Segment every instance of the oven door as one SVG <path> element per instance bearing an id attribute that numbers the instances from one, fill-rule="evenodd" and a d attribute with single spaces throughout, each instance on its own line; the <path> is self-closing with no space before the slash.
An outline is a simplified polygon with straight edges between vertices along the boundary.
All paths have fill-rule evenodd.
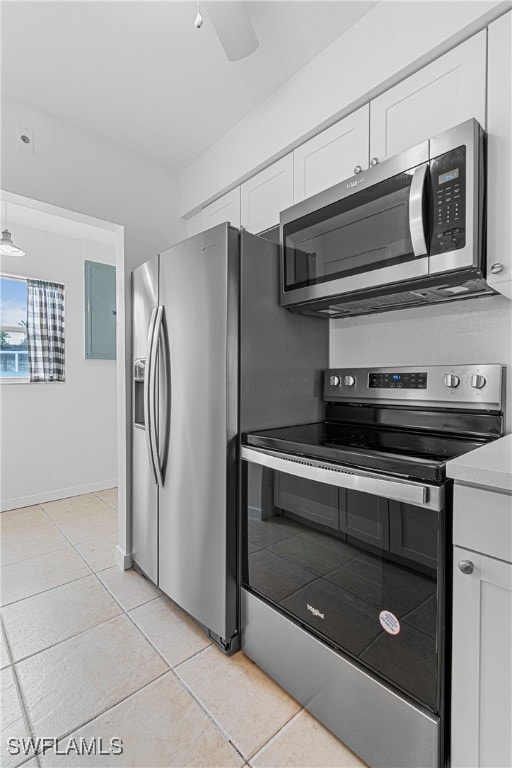
<path id="1" fill-rule="evenodd" d="M 319 638 L 436 713 L 441 711 L 444 593 L 444 489 L 353 470 L 329 463 L 246 447 L 242 448 L 243 483 L 242 554 L 242 585 Z"/>
<path id="2" fill-rule="evenodd" d="M 428 207 L 429 146 L 426 142 L 302 202 L 281 214 L 281 302 L 283 306 L 340 295 L 428 275 L 427 211 Z"/>

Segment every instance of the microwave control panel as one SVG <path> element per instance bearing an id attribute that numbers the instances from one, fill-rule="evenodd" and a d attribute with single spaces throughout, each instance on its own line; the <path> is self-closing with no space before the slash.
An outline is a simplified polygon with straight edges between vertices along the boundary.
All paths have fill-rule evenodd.
<path id="1" fill-rule="evenodd" d="M 431 239 L 430 253 L 433 255 L 463 248 L 466 243 L 465 221 L 466 217 L 465 203 L 466 195 L 466 146 L 462 146 L 431 160 L 430 168 L 432 204 Z"/>

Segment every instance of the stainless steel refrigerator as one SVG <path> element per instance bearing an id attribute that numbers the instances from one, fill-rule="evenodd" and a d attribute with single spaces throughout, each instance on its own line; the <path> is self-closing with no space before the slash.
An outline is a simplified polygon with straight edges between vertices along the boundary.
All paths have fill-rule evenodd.
<path id="1" fill-rule="evenodd" d="M 327 366 L 328 324 L 323 320 L 293 314 L 279 306 L 279 250 L 276 244 L 223 224 L 176 245 L 134 270 L 132 289 L 133 310 L 132 557 L 134 565 L 207 629 L 212 639 L 227 653 L 239 647 L 238 564 L 238 438 L 243 431 L 322 420 L 321 371 Z"/>

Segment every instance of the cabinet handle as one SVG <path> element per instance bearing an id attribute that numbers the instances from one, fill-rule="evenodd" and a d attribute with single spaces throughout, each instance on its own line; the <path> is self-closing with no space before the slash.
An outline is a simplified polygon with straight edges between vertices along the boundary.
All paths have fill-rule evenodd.
<path id="1" fill-rule="evenodd" d="M 468 575 L 472 573 L 473 573 L 474 567 L 473 563 L 469 560 L 462 560 L 458 562 L 458 564 L 459 570 L 464 574 Z"/>
<path id="2" fill-rule="evenodd" d="M 496 263 L 491 266 L 491 272 L 494 274 L 498 274 L 502 272 L 505 266 L 501 263 Z"/>
<path id="3" fill-rule="evenodd" d="M 358 174 L 362 171 L 362 167 L 359 165 L 357 165 L 354 169 L 354 174 Z"/>
<path id="4" fill-rule="evenodd" d="M 377 165 L 379 161 L 377 157 L 375 157 L 371 159 L 370 164 L 373 167 Z"/>

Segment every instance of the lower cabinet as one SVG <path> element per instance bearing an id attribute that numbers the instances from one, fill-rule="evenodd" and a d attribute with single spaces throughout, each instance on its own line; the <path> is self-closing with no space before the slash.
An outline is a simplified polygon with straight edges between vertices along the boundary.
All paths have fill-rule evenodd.
<path id="1" fill-rule="evenodd" d="M 453 570 L 453 610 L 451 764 L 453 768 L 509 768 L 512 764 L 512 564 L 460 547 L 455 547 Z"/>

